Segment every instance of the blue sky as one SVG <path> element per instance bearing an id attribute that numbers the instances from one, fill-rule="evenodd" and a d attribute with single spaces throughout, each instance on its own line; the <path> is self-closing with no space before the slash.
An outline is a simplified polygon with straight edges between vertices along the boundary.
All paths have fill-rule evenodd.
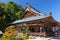
<path id="1" fill-rule="evenodd" d="M 53 18 L 57 21 L 60 21 L 60 0 L 11 0 L 13 1 L 17 3 L 17 4 L 21 4 L 24 9 L 26 6 L 27 1 L 32 7 L 33 7 L 39 11 L 45 14 L 49 14 L 47 13 L 52 12 L 52 14 Z M 0 0 L 2 2 L 8 2 L 10 0 Z"/>

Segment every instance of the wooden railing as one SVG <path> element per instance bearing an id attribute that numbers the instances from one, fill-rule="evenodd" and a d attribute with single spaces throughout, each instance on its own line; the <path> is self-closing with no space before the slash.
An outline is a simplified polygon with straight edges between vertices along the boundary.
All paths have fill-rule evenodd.
<path id="1" fill-rule="evenodd" d="M 29 35 L 34 36 L 46 37 L 46 33 L 44 32 L 28 32 Z"/>

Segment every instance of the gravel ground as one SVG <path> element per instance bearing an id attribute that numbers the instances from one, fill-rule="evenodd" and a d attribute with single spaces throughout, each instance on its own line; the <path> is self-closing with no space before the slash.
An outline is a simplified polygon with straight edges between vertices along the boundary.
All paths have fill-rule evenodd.
<path id="1" fill-rule="evenodd" d="M 27 40 L 60 40 L 60 39 L 52 38 L 45 38 L 41 37 L 43 38 L 39 37 L 34 37 L 30 39 Z"/>

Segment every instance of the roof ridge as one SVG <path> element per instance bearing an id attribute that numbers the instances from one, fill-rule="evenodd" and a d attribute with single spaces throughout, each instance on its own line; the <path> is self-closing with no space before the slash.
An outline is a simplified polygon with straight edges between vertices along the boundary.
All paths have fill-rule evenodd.
<path id="1" fill-rule="evenodd" d="M 35 10 L 40 13 L 42 13 L 33 7 L 28 3 L 25 4 L 28 5 Z"/>
<path id="2" fill-rule="evenodd" d="M 33 16 L 25 18 L 22 19 L 25 19 L 30 18 L 35 17 L 33 18 L 37 17 L 41 17 L 46 16 L 44 17 L 49 17 L 51 15 L 44 15 L 40 16 Z"/>
<path id="3" fill-rule="evenodd" d="M 30 8 L 28 9 L 40 15 L 46 15 L 42 13 L 33 7 L 28 3 L 26 4 L 26 8 Z"/>

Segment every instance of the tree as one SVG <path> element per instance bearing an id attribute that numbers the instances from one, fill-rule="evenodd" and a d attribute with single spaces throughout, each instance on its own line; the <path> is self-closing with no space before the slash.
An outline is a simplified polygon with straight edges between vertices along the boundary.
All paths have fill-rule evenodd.
<path id="1" fill-rule="evenodd" d="M 5 3 L 1 2 L 0 3 L 0 15 L 3 15 L 1 16 L 0 17 L 1 18 L 3 19 L 0 19 L 1 20 L 0 23 L 0 30 L 4 31 L 7 25 L 8 24 L 14 21 L 15 20 L 17 20 L 21 18 L 21 16 L 24 12 L 24 10 L 21 5 L 15 3 L 15 2 L 10 1 Z"/>

